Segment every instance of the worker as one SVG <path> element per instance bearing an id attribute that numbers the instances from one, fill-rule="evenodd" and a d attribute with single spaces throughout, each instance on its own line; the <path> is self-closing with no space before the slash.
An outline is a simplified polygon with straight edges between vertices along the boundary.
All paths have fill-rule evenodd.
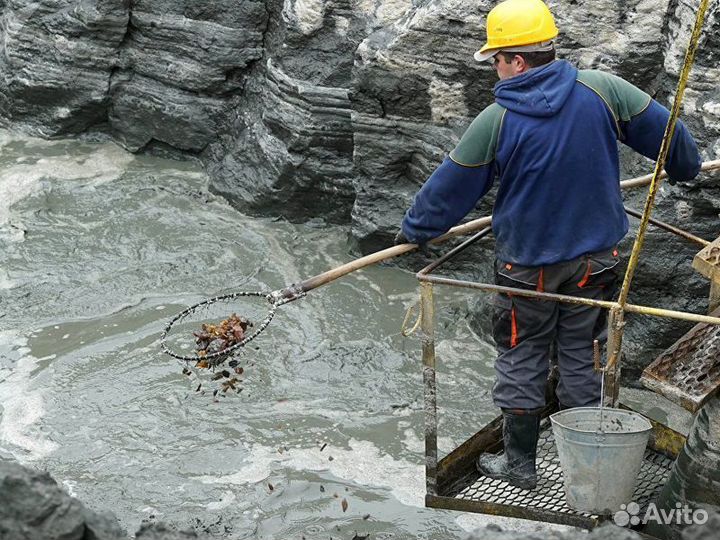
<path id="1" fill-rule="evenodd" d="M 487 42 L 474 56 L 480 62 L 491 60 L 500 80 L 494 87 L 495 101 L 477 116 L 454 149 L 423 185 L 405 216 L 394 242 L 424 244 L 449 230 L 469 213 L 499 178 L 491 223 L 496 241 L 495 281 L 497 285 L 611 301 L 618 288 L 618 244 L 630 228 L 620 192 L 618 140 L 649 159 L 657 158 L 669 116 L 668 110 L 634 85 L 614 75 L 595 70 L 579 70 L 565 60 L 556 60 L 554 41 L 559 33 L 551 12 L 541 0 L 506 0 L 492 9 L 487 18 Z M 606 311 L 599 308 L 500 294 L 496 298 L 492 329 L 497 351 L 493 400 L 503 413 L 504 455 L 481 454 L 476 465 L 482 474 L 528 490 L 536 487 L 535 463 L 541 411 L 544 405 L 551 346 L 555 343 L 560 377 L 556 392 L 561 407 L 599 406 L 601 377 L 593 367 L 593 342 L 606 340 Z M 665 168 L 671 181 L 691 181 L 699 172 L 702 163 L 695 142 L 682 121 L 677 123 Z"/>

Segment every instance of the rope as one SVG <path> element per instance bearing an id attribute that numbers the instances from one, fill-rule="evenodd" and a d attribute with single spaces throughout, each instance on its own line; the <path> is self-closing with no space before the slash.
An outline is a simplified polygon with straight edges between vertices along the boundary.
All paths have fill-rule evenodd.
<path id="1" fill-rule="evenodd" d="M 401 326 L 401 333 L 403 337 L 408 337 L 415 333 L 420 326 L 422 321 L 423 315 L 422 303 L 423 302 L 419 301 L 415 304 L 410 306 L 407 310 Z M 416 307 L 420 307 L 419 308 L 418 316 L 412 328 L 408 329 L 407 324 L 413 312 Z"/>
<path id="2" fill-rule="evenodd" d="M 684 61 L 670 115 L 663 138 L 659 155 L 655 166 L 636 239 L 631 254 L 618 302 L 619 308 L 611 319 L 615 319 L 614 324 L 615 330 L 612 334 L 612 342 L 608 348 L 609 354 L 606 370 L 612 369 L 618 360 L 622 344 L 624 308 L 627 302 L 630 286 L 639 262 L 639 258 L 644 242 L 646 233 L 658 190 L 660 186 L 662 172 L 668 156 L 690 71 L 692 67 L 706 13 L 709 5 L 709 0 L 701 0 L 696 19 Z"/>

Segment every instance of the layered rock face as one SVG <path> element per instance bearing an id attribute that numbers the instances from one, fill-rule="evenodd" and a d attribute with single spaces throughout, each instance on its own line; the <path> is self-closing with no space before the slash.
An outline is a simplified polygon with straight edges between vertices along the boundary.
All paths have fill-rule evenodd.
<path id="1" fill-rule="evenodd" d="M 482 44 L 485 17 L 495 1 L 443 0 L 0 0 L 0 123 L 50 136 L 97 131 L 109 133 L 131 151 L 169 149 L 202 158 L 211 177 L 212 188 L 245 212 L 300 220 L 320 217 L 333 222 L 348 223 L 361 252 L 383 247 L 390 241 L 415 192 L 454 145 L 475 116 L 491 102 L 496 75 L 491 65 L 474 63 L 472 53 Z M 558 42 L 559 55 L 584 68 L 602 68 L 626 78 L 668 104 L 672 97 L 699 0 L 630 0 L 620 3 L 603 0 L 559 0 L 549 2 L 561 32 Z M 708 284 L 692 273 L 688 264 L 697 248 L 657 230 L 650 231 L 631 302 L 702 312 Z M 686 96 L 683 117 L 700 143 L 705 160 L 720 158 L 719 7 L 713 2 Z M 720 200 L 717 177 L 704 176 L 692 184 L 662 188 L 655 216 L 685 227 L 711 240 L 717 235 Z M 643 365 L 688 328 L 669 320 L 644 318 L 628 325 L 627 351 Z M 463 278 L 487 278 L 492 248 L 479 246 L 462 268 Z M 651 162 L 623 151 L 623 176 L 629 177 L 650 171 Z M 642 207 L 643 190 L 626 195 L 631 206 Z M 479 204 L 475 216 L 491 213 L 491 195 Z"/>
<path id="2" fill-rule="evenodd" d="M 80 132 L 106 119 L 111 74 L 118 65 L 118 49 L 124 39 L 128 23 L 128 9 L 121 0 L 102 0 L 95 2 L 56 1 L 30 2 L 23 0 L 1 0 L 0 31 L 2 41 L 0 59 L 0 116 L 6 124 L 27 123 L 40 135 L 49 136 Z"/>
<path id="3" fill-rule="evenodd" d="M 229 97 L 243 91 L 246 70 L 264 55 L 263 39 L 269 16 L 263 1 L 123 0 L 2 0 L 0 4 L 2 51 L 0 58 L 0 117 L 5 125 L 16 127 L 23 124 L 41 135 L 52 136 L 79 133 L 100 126 L 110 131 L 130 151 L 139 151 L 155 141 L 184 151 L 198 153 L 214 140 L 231 107 Z"/>
<path id="4" fill-rule="evenodd" d="M 220 127 L 231 109 L 228 98 L 242 91 L 248 68 L 263 56 L 263 38 L 268 19 L 264 3 L 260 1 L 242 1 L 224 0 L 209 2 L 197 2 L 193 0 L 137 0 L 128 2 L 129 20 L 124 40 L 118 51 L 119 67 L 111 75 L 108 120 L 111 128 L 125 146 L 135 152 L 154 140 L 185 151 L 197 153 L 205 149 L 215 138 Z"/>

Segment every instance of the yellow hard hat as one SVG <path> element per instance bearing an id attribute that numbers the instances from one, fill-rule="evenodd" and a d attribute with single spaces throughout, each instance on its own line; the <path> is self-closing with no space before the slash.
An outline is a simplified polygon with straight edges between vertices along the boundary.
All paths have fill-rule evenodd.
<path id="1" fill-rule="evenodd" d="M 487 60 L 501 50 L 515 49 L 528 51 L 535 50 L 549 50 L 548 43 L 558 35 L 558 31 L 551 13 L 545 3 L 541 0 L 505 0 L 493 8 L 489 13 L 487 19 L 487 42 L 474 56 L 477 61 Z"/>

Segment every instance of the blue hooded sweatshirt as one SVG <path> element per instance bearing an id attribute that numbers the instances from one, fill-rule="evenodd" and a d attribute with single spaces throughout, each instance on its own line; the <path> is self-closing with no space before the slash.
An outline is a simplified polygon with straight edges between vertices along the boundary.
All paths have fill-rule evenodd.
<path id="1" fill-rule="evenodd" d="M 570 260 L 612 247 L 622 239 L 628 230 L 628 220 L 624 211 L 619 182 L 618 140 L 650 159 L 657 159 L 669 111 L 633 85 L 616 76 L 593 70 L 579 71 L 566 61 L 556 61 L 497 83 L 494 89 L 496 101 L 477 116 L 455 148 L 418 192 L 402 223 L 403 234 L 412 242 L 423 243 L 446 232 L 466 215 L 488 191 L 497 177 L 499 181 L 492 222 L 497 256 L 502 261 L 528 266 L 542 266 Z M 673 180 L 692 180 L 700 171 L 701 161 L 695 142 L 682 122 L 678 121 L 665 169 Z"/>

